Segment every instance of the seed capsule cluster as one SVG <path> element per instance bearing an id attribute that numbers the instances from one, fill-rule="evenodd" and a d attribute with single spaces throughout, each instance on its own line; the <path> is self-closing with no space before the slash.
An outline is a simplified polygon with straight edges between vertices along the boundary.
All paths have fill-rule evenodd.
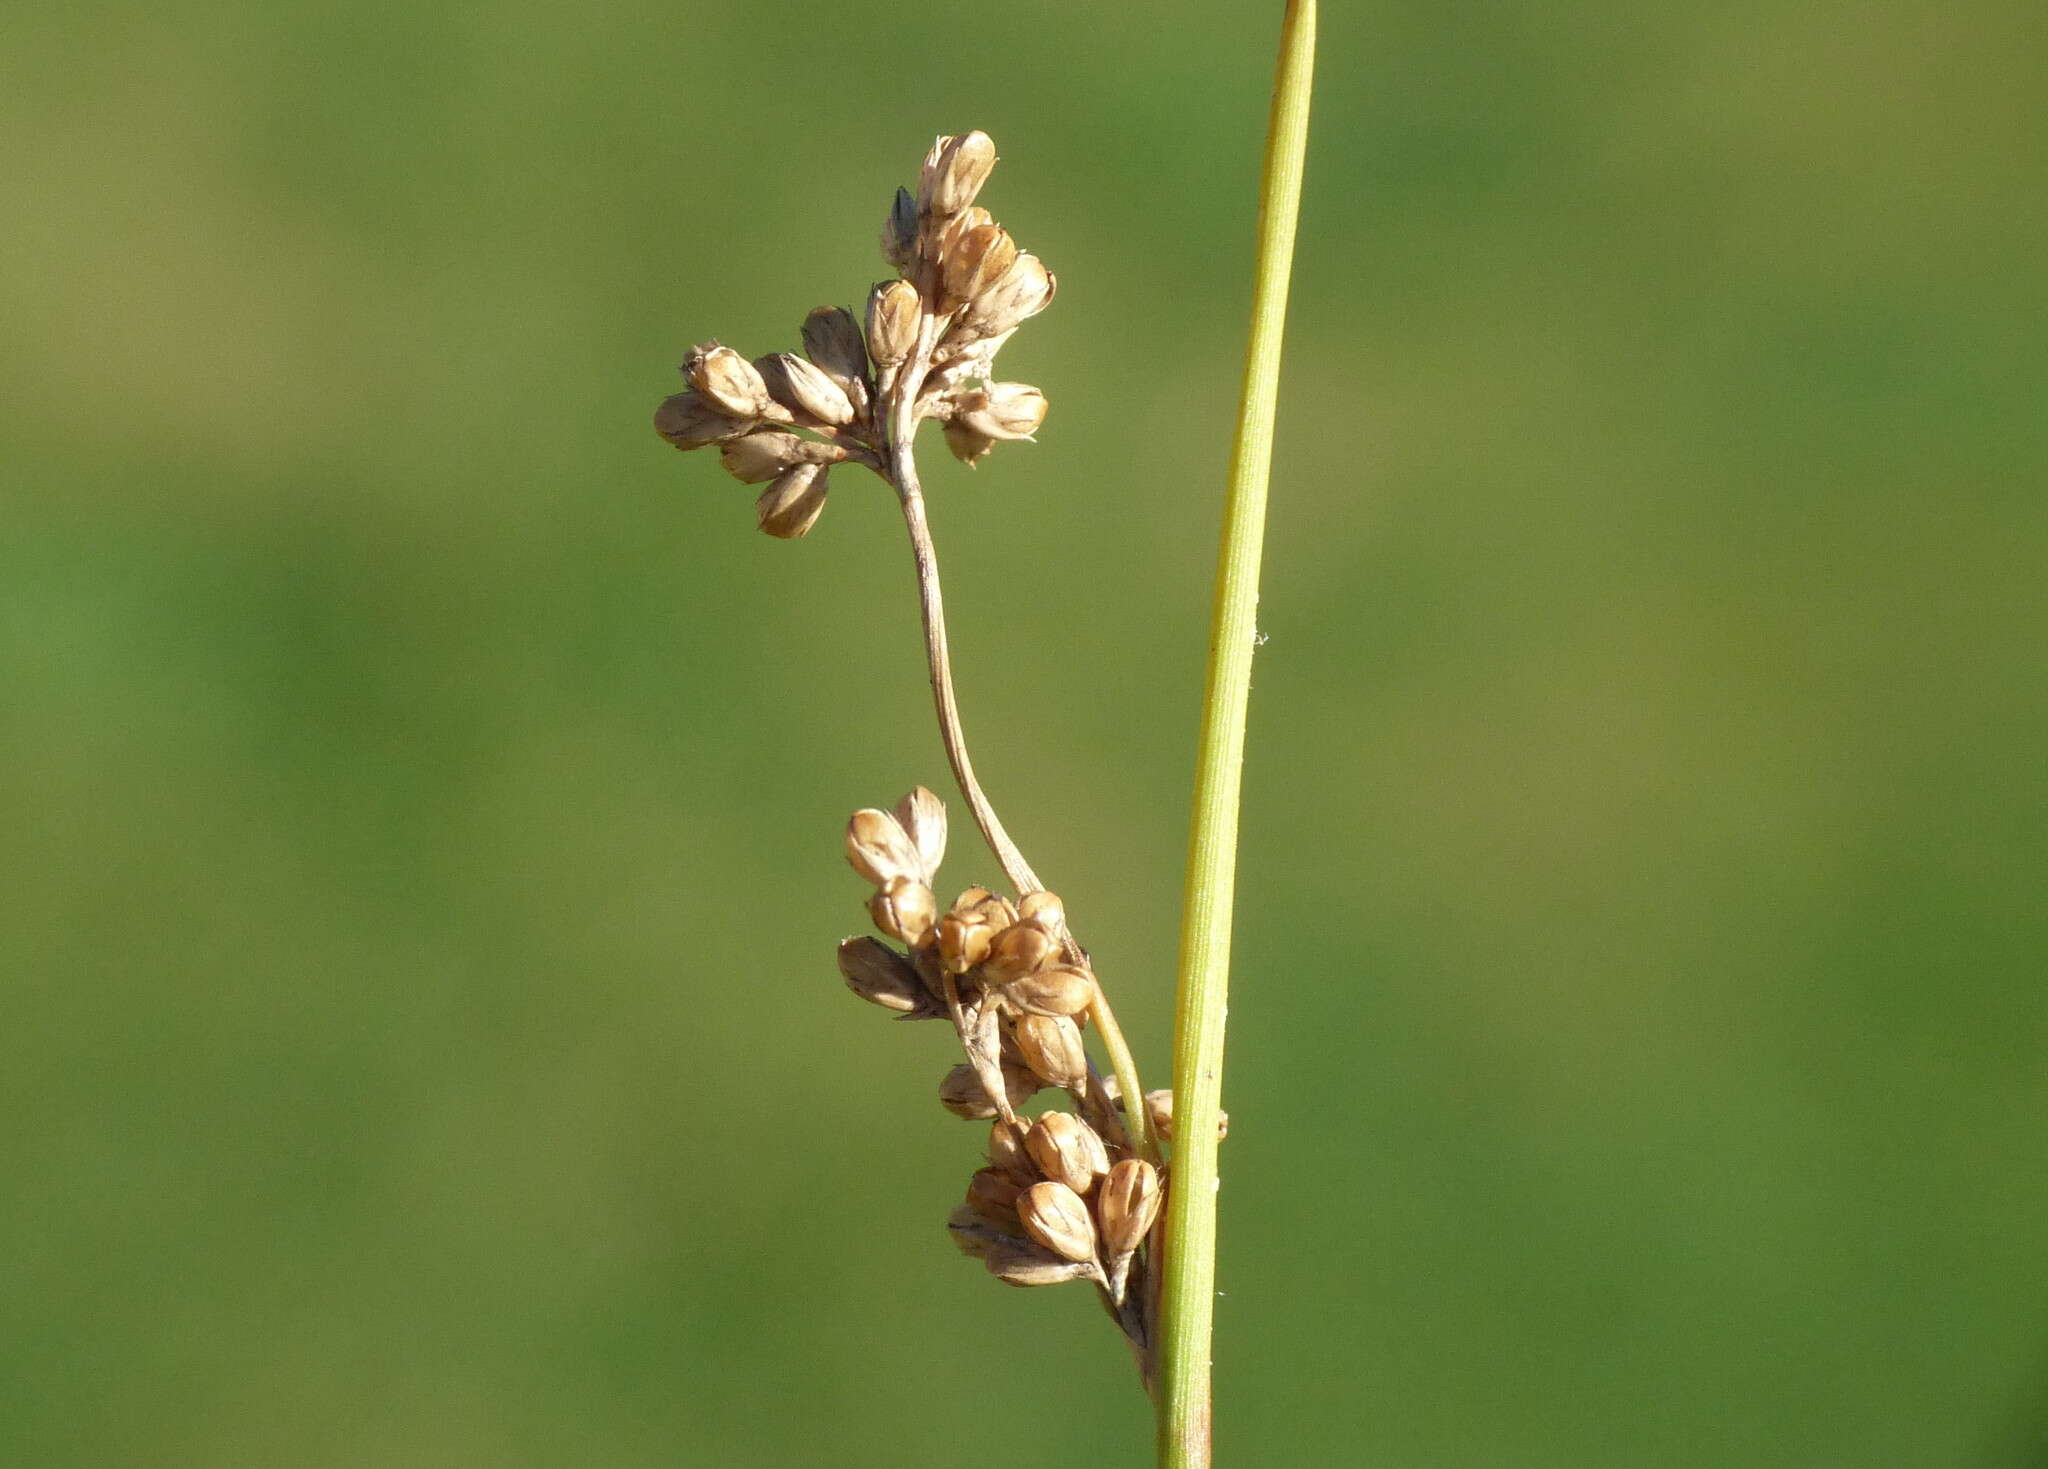
<path id="1" fill-rule="evenodd" d="M 1090 1278 L 1121 1308 L 1161 1204 L 1163 1181 L 1158 1168 L 1132 1151 L 1113 1084 L 1095 1073 L 1082 1035 L 1097 988 L 1096 976 L 1068 934 L 1064 906 L 1051 892 L 1032 892 L 1015 901 L 978 886 L 967 888 L 941 913 L 933 891 L 947 836 L 944 806 L 931 792 L 919 787 L 890 810 L 864 809 L 850 818 L 844 839 L 849 864 L 872 888 L 867 909 L 877 929 L 903 948 L 866 936 L 846 939 L 839 948 L 839 970 L 853 993 L 906 1019 L 950 1018 L 967 1057 L 940 1080 L 940 1105 L 959 1117 L 992 1122 L 987 1166 L 976 1172 L 948 1225 L 956 1241 L 1000 1279 L 1023 1286 Z M 1019 1114 L 1025 1104 L 1048 1087 L 1067 1091 L 1075 1110 L 1049 1110 L 1033 1120 Z"/>
<path id="2" fill-rule="evenodd" d="M 693 347 L 681 366 L 687 389 L 664 400 L 654 416 L 657 433 L 681 450 L 717 447 L 722 465 L 742 483 L 766 485 L 755 505 L 760 530 L 786 540 L 805 536 L 823 512 L 833 466 L 859 463 L 889 478 L 892 442 L 904 441 L 922 419 L 938 421 L 950 451 L 972 466 L 1003 440 L 1030 440 L 1046 416 L 1047 400 L 1035 386 L 992 380 L 994 356 L 1022 322 L 1046 308 L 1056 289 L 1053 275 L 974 202 L 997 160 L 992 140 L 979 131 L 938 138 L 924 161 L 917 192 L 899 188 L 882 233 L 883 255 L 900 276 L 872 287 L 861 319 L 845 307 L 819 307 L 802 324 L 803 355 L 776 353 L 752 359 L 714 340 Z"/>

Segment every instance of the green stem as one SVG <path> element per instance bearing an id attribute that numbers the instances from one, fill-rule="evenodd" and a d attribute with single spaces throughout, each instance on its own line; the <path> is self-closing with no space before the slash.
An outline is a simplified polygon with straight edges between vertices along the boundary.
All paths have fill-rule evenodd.
<path id="1" fill-rule="evenodd" d="M 1305 152 L 1316 20 L 1315 0 L 1287 0 L 1264 160 L 1250 337 L 1221 544 L 1191 831 L 1180 961 L 1175 1042 L 1175 1145 L 1165 1233 L 1165 1271 L 1159 1355 L 1159 1464 L 1162 1469 L 1207 1469 L 1212 1462 L 1211 1349 L 1215 1272 L 1218 1131 L 1241 780 L 1258 586 L 1286 303 Z"/>

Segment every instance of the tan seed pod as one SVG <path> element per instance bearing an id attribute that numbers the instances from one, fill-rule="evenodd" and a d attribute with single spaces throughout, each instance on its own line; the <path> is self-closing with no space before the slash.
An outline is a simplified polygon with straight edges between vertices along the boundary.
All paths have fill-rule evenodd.
<path id="1" fill-rule="evenodd" d="M 1163 1140 L 1170 1142 L 1174 1139 L 1174 1093 L 1169 1089 L 1156 1089 L 1145 1093 L 1144 1099 L 1149 1122 L 1155 1134 Z M 1227 1138 L 1229 1125 L 1228 1112 L 1219 1110 L 1218 1119 L 1218 1139 Z"/>
<path id="2" fill-rule="evenodd" d="M 894 813 L 900 826 L 910 838 L 918 853 L 927 883 L 935 878 L 944 857 L 947 834 L 947 817 L 944 803 L 930 789 L 920 786 L 910 792 L 897 804 Z"/>
<path id="3" fill-rule="evenodd" d="M 1024 896 L 1017 904 L 1020 918 L 1056 937 L 1062 933 L 1067 924 L 1062 900 L 1053 892 L 1042 890 Z"/>
<path id="4" fill-rule="evenodd" d="M 962 1204 L 950 1212 L 947 1222 L 948 1233 L 962 1252 L 977 1258 L 984 1256 L 991 1247 L 999 1243 L 1022 1245 L 1028 1243 L 1014 1231 L 1007 1232 L 979 1213 L 971 1205 Z"/>
<path id="5" fill-rule="evenodd" d="M 951 911 L 962 911 L 977 907 L 994 896 L 987 888 L 976 885 L 964 889 L 951 906 Z"/>
<path id="6" fill-rule="evenodd" d="M 757 484 L 774 479 L 792 467 L 807 461 L 806 443 L 794 435 L 780 432 L 757 432 L 725 443 L 720 452 L 722 466 L 742 483 Z"/>
<path id="7" fill-rule="evenodd" d="M 982 1217 L 1000 1225 L 1017 1225 L 1020 1217 L 1017 1211 L 1018 1199 L 1027 1185 L 996 1168 L 980 1169 L 972 1176 L 966 1194 L 966 1205 Z"/>
<path id="8" fill-rule="evenodd" d="M 973 1065 L 963 1062 L 952 1067 L 942 1079 L 939 1090 L 940 1104 L 955 1115 L 970 1120 L 991 1120 L 997 1118 L 1000 1110 L 990 1097 Z M 1023 1068 L 1003 1066 L 1001 1072 L 1007 1102 L 1013 1111 L 1031 1098 L 1040 1088 L 1039 1080 Z"/>
<path id="9" fill-rule="evenodd" d="M 986 958 L 997 929 L 987 915 L 978 909 L 954 910 L 941 917 L 937 927 L 939 953 L 945 968 L 949 973 L 962 974 Z"/>
<path id="10" fill-rule="evenodd" d="M 998 985 L 1008 984 L 1042 968 L 1057 956 L 1059 946 L 1045 931 L 1034 925 L 1015 924 L 996 934 L 982 963 L 983 973 L 988 982 Z"/>
<path id="11" fill-rule="evenodd" d="M 929 1007 L 930 1001 L 920 978 L 909 960 L 875 938 L 863 936 L 845 940 L 839 945 L 837 956 L 840 973 L 853 993 L 870 1002 L 899 1013 L 913 1013 Z"/>
<path id="12" fill-rule="evenodd" d="M 1100 1177 L 1109 1171 L 1109 1160 L 1102 1139 L 1075 1114 L 1054 1111 L 1042 1114 L 1026 1136 L 1026 1148 L 1041 1173 L 1048 1179 L 1063 1183 L 1077 1195 L 1086 1196 Z"/>
<path id="13" fill-rule="evenodd" d="M 874 893 L 869 900 L 869 912 L 877 928 L 889 936 L 910 944 L 918 944 L 932 929 L 937 917 L 936 900 L 929 887 L 915 878 L 898 876 Z"/>
<path id="14" fill-rule="evenodd" d="M 878 284 L 871 291 L 867 306 L 866 335 L 869 354 L 879 367 L 894 367 L 902 363 L 915 345 L 922 308 L 916 288 L 906 281 L 897 280 Z"/>
<path id="15" fill-rule="evenodd" d="M 758 526 L 765 534 L 786 539 L 801 538 L 812 528 L 824 510 L 828 489 L 828 475 L 823 465 L 801 464 L 788 469 L 776 477 L 758 499 L 756 505 Z"/>
<path id="16" fill-rule="evenodd" d="M 974 907 L 988 917 L 998 930 L 1006 928 L 1016 923 L 1019 917 L 1018 908 L 1008 899 L 998 894 L 989 894 L 981 899 Z"/>
<path id="17" fill-rule="evenodd" d="M 851 423 L 856 416 L 853 405 L 843 388 L 814 363 L 793 354 L 778 353 L 758 359 L 756 365 L 772 398 L 810 424 L 841 426 Z"/>
<path id="18" fill-rule="evenodd" d="M 1000 382 L 962 394 L 955 421 L 976 432 L 996 440 L 1029 440 L 1042 424 L 1049 404 L 1041 391 L 1026 384 Z"/>
<path id="19" fill-rule="evenodd" d="M 948 449 L 954 457 L 972 468 L 978 467 L 978 462 L 990 452 L 997 441 L 992 437 L 974 430 L 958 419 L 943 422 L 942 434 Z"/>
<path id="20" fill-rule="evenodd" d="M 971 205 L 997 161 L 995 146 L 987 134 L 977 130 L 957 137 L 941 137 L 928 155 L 922 172 L 918 197 L 919 210 L 928 217 L 941 218 L 957 214 Z"/>
<path id="21" fill-rule="evenodd" d="M 1026 1232 L 1041 1245 L 1070 1260 L 1083 1262 L 1092 1261 L 1095 1255 L 1096 1235 L 1093 1218 L 1081 1197 L 1065 1183 L 1049 1180 L 1032 1185 L 1016 1197 L 1015 1208 Z"/>
<path id="22" fill-rule="evenodd" d="M 1044 1087 L 1043 1081 L 1025 1065 L 1004 1062 L 1000 1068 L 1009 1102 L 1013 1111 L 1026 1103 Z"/>
<path id="23" fill-rule="evenodd" d="M 842 307 L 818 307 L 808 314 L 802 328 L 804 350 L 815 365 L 832 377 L 858 408 L 865 405 L 868 363 L 863 331 L 850 310 Z"/>
<path id="24" fill-rule="evenodd" d="M 1133 1253 L 1149 1234 L 1158 1217 L 1164 1199 L 1159 1171 L 1142 1159 L 1123 1159 L 1107 1170 L 1094 1200 L 1104 1251 L 1113 1259 Z"/>
<path id="25" fill-rule="evenodd" d="M 1070 1262 L 1032 1244 L 997 1241 L 981 1253 L 985 1269 L 1008 1285 L 1020 1287 L 1036 1287 L 1095 1277 L 1096 1269 L 1092 1262 Z"/>
<path id="26" fill-rule="evenodd" d="M 999 225 L 990 223 L 970 230 L 952 242 L 941 264 L 945 295 L 952 304 L 971 301 L 987 290 L 1011 268 L 1019 254 L 1014 241 Z"/>
<path id="27" fill-rule="evenodd" d="M 899 187 L 881 232 L 881 248 L 885 262 L 899 269 L 909 266 L 915 256 L 918 232 L 918 214 L 916 202 L 909 190 Z"/>
<path id="28" fill-rule="evenodd" d="M 1025 1147 L 1023 1127 L 999 1120 L 993 1123 L 986 1154 L 992 1166 L 1006 1174 L 1027 1183 L 1035 1180 L 1039 1176 L 1035 1165 Z"/>
<path id="29" fill-rule="evenodd" d="M 683 364 L 683 371 L 697 390 L 716 408 L 734 417 L 759 418 L 767 413 L 772 400 L 758 370 L 741 354 L 712 340 L 692 348 Z"/>
<path id="30" fill-rule="evenodd" d="M 865 807 L 850 818 L 846 832 L 846 852 L 849 863 L 862 878 L 879 887 L 898 877 L 923 877 L 923 866 L 915 844 L 892 813 Z"/>
<path id="31" fill-rule="evenodd" d="M 1082 1014 L 1093 1004 L 1095 981 L 1087 971 L 1059 964 L 1028 975 L 1004 987 L 1002 994 L 1013 1006 L 1036 1014 L 1073 1017 Z"/>
<path id="32" fill-rule="evenodd" d="M 1050 1085 L 1075 1090 L 1087 1083 L 1088 1063 L 1080 1029 L 1073 1020 L 1065 1017 L 1024 1013 L 1015 1017 L 1013 1033 L 1018 1051 L 1028 1068 Z"/>
<path id="33" fill-rule="evenodd" d="M 701 394 L 693 390 L 667 397 L 656 411 L 653 424 L 662 437 L 681 450 L 700 448 L 744 433 L 754 425 L 755 420 L 734 418 L 722 412 Z"/>
<path id="34" fill-rule="evenodd" d="M 1005 272 L 970 300 L 961 322 L 968 333 L 977 338 L 1001 336 L 1049 306 L 1056 291 L 1056 278 L 1034 254 L 1018 253 Z"/>

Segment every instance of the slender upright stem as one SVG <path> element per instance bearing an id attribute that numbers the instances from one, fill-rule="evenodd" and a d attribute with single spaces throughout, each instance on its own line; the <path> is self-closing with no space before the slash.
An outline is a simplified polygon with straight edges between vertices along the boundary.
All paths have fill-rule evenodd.
<path id="1" fill-rule="evenodd" d="M 1218 1132 L 1241 780 L 1260 565 L 1286 302 L 1305 151 L 1316 19 L 1315 0 L 1288 0 L 1264 160 L 1251 329 L 1220 552 L 1187 874 L 1175 1037 L 1175 1152 L 1164 1244 L 1165 1270 L 1159 1357 L 1159 1463 L 1163 1469 L 1207 1469 L 1213 1460 L 1211 1350 L 1215 1273 Z"/>

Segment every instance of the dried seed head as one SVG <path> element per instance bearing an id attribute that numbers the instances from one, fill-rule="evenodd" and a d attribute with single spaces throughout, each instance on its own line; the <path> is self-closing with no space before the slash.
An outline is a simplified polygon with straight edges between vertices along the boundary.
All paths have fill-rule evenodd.
<path id="1" fill-rule="evenodd" d="M 870 897 L 868 908 L 876 927 L 889 936 L 911 944 L 917 944 L 931 931 L 937 915 L 936 899 L 929 887 L 912 877 L 900 876 L 891 880 Z"/>
<path id="2" fill-rule="evenodd" d="M 941 266 L 945 294 L 953 303 L 969 302 L 983 294 L 1011 268 L 1019 255 L 1014 240 L 998 225 L 991 223 L 970 230 L 949 244 Z"/>
<path id="3" fill-rule="evenodd" d="M 1174 1093 L 1169 1089 L 1156 1089 L 1145 1093 L 1144 1100 L 1150 1126 L 1158 1137 L 1170 1143 L 1174 1137 Z M 1228 1136 L 1229 1120 L 1227 1112 L 1218 1110 L 1218 1140 Z"/>
<path id="4" fill-rule="evenodd" d="M 1018 1052 L 1030 1070 L 1050 1085 L 1075 1090 L 1086 1084 L 1088 1072 L 1086 1052 L 1079 1027 L 1070 1018 L 1026 1013 L 1016 1016 L 1013 1032 Z"/>
<path id="5" fill-rule="evenodd" d="M 979 460 L 990 452 L 996 441 L 993 437 L 975 430 L 958 419 L 945 421 L 942 427 L 943 440 L 955 457 L 972 468 L 977 466 Z"/>
<path id="6" fill-rule="evenodd" d="M 680 450 L 690 450 L 742 434 L 753 426 L 754 420 L 734 418 L 722 412 L 700 393 L 691 390 L 666 398 L 654 415 L 654 425 L 660 435 Z"/>
<path id="7" fill-rule="evenodd" d="M 940 137 L 926 157 L 917 200 L 922 214 L 941 219 L 958 213 L 971 205 L 996 163 L 995 145 L 986 133 L 975 131 L 958 137 Z"/>
<path id="8" fill-rule="evenodd" d="M 1054 1016 L 1077 1016 L 1086 1012 L 1092 1003 L 1095 991 L 1095 981 L 1089 972 L 1075 967 L 1060 965 L 1047 968 L 1021 978 L 1004 987 L 1002 994 L 1010 1004 L 1032 1013 Z"/>
<path id="9" fill-rule="evenodd" d="M 1081 1197 L 1065 1183 L 1047 1180 L 1031 1186 L 1018 1196 L 1015 1203 L 1016 1212 L 1029 1236 L 1051 1251 L 1070 1260 L 1082 1262 L 1092 1261 L 1095 1254 L 1096 1236 L 1093 1218 Z"/>
<path id="10" fill-rule="evenodd" d="M 915 788 L 899 801 L 894 812 L 896 820 L 915 846 L 927 881 L 936 876 L 944 856 L 947 833 L 947 818 L 944 804 L 931 790 L 922 786 Z"/>
<path id="11" fill-rule="evenodd" d="M 977 338 L 1000 336 L 1041 311 L 1051 302 L 1056 290 L 1056 279 L 1037 256 L 1020 252 L 1005 272 L 972 298 L 962 320 L 966 332 Z"/>
<path id="12" fill-rule="evenodd" d="M 845 390 L 817 365 L 793 354 L 779 353 L 758 359 L 756 365 L 772 398 L 809 422 L 843 427 L 856 417 L 854 407 Z"/>
<path id="13" fill-rule="evenodd" d="M 961 395 L 956 421 L 971 430 L 996 440 L 1029 440 L 1043 422 L 1049 405 L 1040 390 L 1027 384 L 998 382 L 979 389 L 972 389 Z"/>
<path id="14" fill-rule="evenodd" d="M 692 348 L 683 364 L 683 370 L 695 388 L 717 408 L 735 417 L 759 418 L 767 412 L 771 400 L 759 371 L 741 354 L 712 340 Z"/>
<path id="15" fill-rule="evenodd" d="M 1053 892 L 1041 890 L 1024 896 L 1017 905 L 1021 919 L 1040 928 L 1049 934 L 1057 936 L 1064 930 L 1066 921 L 1062 900 Z"/>
<path id="16" fill-rule="evenodd" d="M 1094 1203 L 1104 1249 L 1112 1258 L 1131 1254 L 1144 1241 L 1158 1217 L 1164 1196 L 1159 1173 L 1151 1164 L 1139 1159 L 1124 1159 L 1109 1169 L 1102 1181 Z"/>
<path id="17" fill-rule="evenodd" d="M 927 875 L 916 845 L 893 814 L 867 807 L 857 812 L 850 818 L 846 831 L 846 853 L 849 863 L 862 878 L 880 888 L 896 877 L 913 877 L 923 880 Z"/>
<path id="18" fill-rule="evenodd" d="M 768 535 L 786 539 L 801 538 L 812 528 L 825 507 L 829 477 L 824 466 L 813 464 L 800 464 L 779 474 L 758 499 L 756 505 L 759 528 Z"/>
<path id="19" fill-rule="evenodd" d="M 1046 1178 L 1063 1183 L 1077 1195 L 1086 1196 L 1100 1177 L 1109 1171 L 1107 1151 L 1099 1136 L 1077 1116 L 1069 1112 L 1046 1112 L 1032 1127 L 1026 1138 L 1026 1147 L 1032 1159 Z"/>
<path id="20" fill-rule="evenodd" d="M 808 459 L 806 442 L 792 434 L 768 431 L 754 433 L 725 443 L 720 454 L 722 466 L 743 483 L 764 483 Z"/>
<path id="21" fill-rule="evenodd" d="M 867 305 L 866 330 L 868 350 L 874 362 L 881 367 L 895 367 L 903 362 L 915 344 L 922 307 L 916 288 L 906 281 L 896 280 L 877 284 L 871 292 Z"/>
<path id="22" fill-rule="evenodd" d="M 1019 1125 L 998 1120 L 993 1124 L 986 1152 L 992 1166 L 1011 1177 L 1026 1183 L 1037 1180 L 1038 1171 L 1025 1147 L 1023 1128 Z"/>
<path id="23" fill-rule="evenodd" d="M 863 936 L 845 940 L 838 946 L 837 957 L 840 973 L 853 993 L 870 1002 L 900 1013 L 914 1013 L 929 1007 L 930 1000 L 915 969 L 908 959 L 874 938 Z"/>
<path id="24" fill-rule="evenodd" d="M 985 1269 L 1007 1284 L 1020 1287 L 1034 1287 L 1093 1277 L 1097 1272 L 1092 1262 L 1072 1262 L 1030 1244 L 996 1241 L 982 1253 Z"/>
<path id="25" fill-rule="evenodd" d="M 899 187 L 881 232 L 882 257 L 892 266 L 901 269 L 908 267 L 915 256 L 918 233 L 918 214 L 916 201 L 908 190 Z"/>
<path id="26" fill-rule="evenodd" d="M 863 333 L 852 312 L 842 307 L 818 307 L 808 314 L 802 329 L 802 339 L 805 351 L 813 363 L 831 377 L 858 407 L 865 404 L 868 361 Z"/>
<path id="27" fill-rule="evenodd" d="M 1044 930 L 1036 926 L 1019 923 L 996 934 L 982 963 L 983 971 L 989 982 L 998 985 L 1008 984 L 1042 968 L 1056 957 L 1059 946 Z"/>

